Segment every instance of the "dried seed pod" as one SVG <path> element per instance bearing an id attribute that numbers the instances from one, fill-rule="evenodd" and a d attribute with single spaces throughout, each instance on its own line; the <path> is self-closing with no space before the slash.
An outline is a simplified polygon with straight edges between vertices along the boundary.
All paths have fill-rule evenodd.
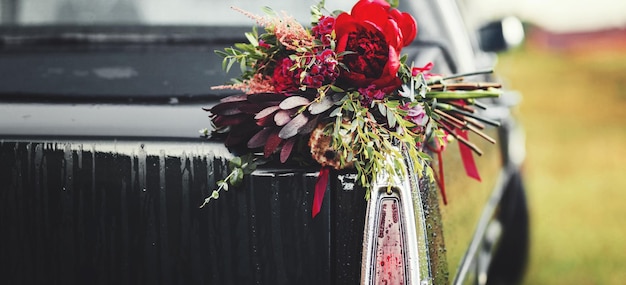
<path id="1" fill-rule="evenodd" d="M 354 165 L 353 161 L 348 161 L 342 166 L 340 156 L 342 155 L 336 150 L 331 147 L 332 139 L 331 137 L 324 134 L 324 130 L 325 124 L 318 124 L 316 128 L 312 131 L 309 138 L 308 145 L 310 148 L 311 156 L 319 163 L 323 166 L 329 166 L 335 169 L 339 170 L 341 169 L 352 168 Z M 350 140 L 351 139 L 347 137 L 342 139 Z"/>

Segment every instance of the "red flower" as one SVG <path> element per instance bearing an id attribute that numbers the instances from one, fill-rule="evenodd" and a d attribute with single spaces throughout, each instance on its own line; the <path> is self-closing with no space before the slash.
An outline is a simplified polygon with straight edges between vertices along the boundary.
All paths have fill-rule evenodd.
<path id="1" fill-rule="evenodd" d="M 325 84 L 331 83 L 336 79 L 338 75 L 337 70 L 337 62 L 335 53 L 329 49 L 325 49 L 307 62 L 308 67 L 309 65 L 308 71 L 304 77 L 302 82 L 306 87 L 311 88 L 318 88 Z"/>
<path id="2" fill-rule="evenodd" d="M 343 13 L 338 16 L 335 23 L 336 36 L 338 41 L 337 53 L 348 51 L 353 53 L 344 55 L 341 61 L 349 69 L 340 73 L 341 82 L 360 88 L 366 88 L 372 85 L 379 89 L 392 89 L 397 88 L 403 83 L 396 75 L 400 66 L 399 57 L 401 49 L 412 42 L 417 32 L 416 23 L 412 16 L 407 13 L 402 13 L 396 9 L 392 9 L 385 0 L 361 0 L 351 9 L 351 14 Z"/>
<path id="3" fill-rule="evenodd" d="M 324 46 L 330 46 L 331 34 L 334 28 L 335 22 L 335 17 L 321 16 L 317 24 L 311 30 L 314 36 L 318 39 L 320 39 Z"/>
<path id="4" fill-rule="evenodd" d="M 272 82 L 276 91 L 281 92 L 297 91 L 300 86 L 299 83 L 300 74 L 301 70 L 299 69 L 291 70 L 292 66 L 296 63 L 287 57 L 278 61 L 273 73 L 272 78 Z"/>

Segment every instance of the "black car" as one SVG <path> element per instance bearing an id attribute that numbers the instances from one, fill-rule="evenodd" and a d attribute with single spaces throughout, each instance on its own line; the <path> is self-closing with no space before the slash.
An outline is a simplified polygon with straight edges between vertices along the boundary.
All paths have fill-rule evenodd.
<path id="1" fill-rule="evenodd" d="M 311 209 L 318 168 L 286 168 L 279 165 L 261 167 L 243 179 L 243 185 L 227 192 L 204 208 L 198 208 L 220 180 L 227 176 L 232 155 L 219 140 L 204 138 L 198 131 L 211 126 L 203 107 L 211 107 L 230 92 L 211 90 L 237 74 L 222 72 L 221 59 L 213 52 L 246 40 L 244 36 L 254 22 L 236 13 L 219 10 L 230 4 L 251 10 L 264 4 L 253 1 L 171 1 L 36 1 L 0 0 L 0 228 L 1 281 L 9 284 L 377 284 L 376 229 L 385 202 L 380 195 L 366 201 L 351 172 L 333 172 L 319 216 L 311 218 Z M 467 179 L 457 149 L 452 144 L 443 156 L 449 202 L 444 206 L 435 184 L 415 174 L 399 183 L 395 201 L 404 201 L 403 228 L 397 232 L 405 243 L 399 252 L 404 263 L 397 279 L 406 284 L 460 284 L 513 283 L 522 277 L 528 242 L 528 218 L 521 173 L 524 156 L 523 134 L 511 111 L 519 97 L 507 91 L 501 98 L 482 102 L 489 107 L 483 114 L 502 125 L 486 131 L 498 139 L 497 145 L 481 145 L 485 155 L 476 159 L 483 182 Z M 417 19 L 419 32 L 413 44 L 403 50 L 415 64 L 434 63 L 436 73 L 447 74 L 469 72 L 494 66 L 493 52 L 503 47 L 502 24 L 495 24 L 479 32 L 470 27 L 455 1 L 401 1 L 399 9 L 410 13 Z M 289 12 L 308 13 L 307 4 L 292 3 Z M 482 75 L 472 79 L 481 81 L 498 79 Z M 347 11 L 352 1 L 339 1 Z"/>

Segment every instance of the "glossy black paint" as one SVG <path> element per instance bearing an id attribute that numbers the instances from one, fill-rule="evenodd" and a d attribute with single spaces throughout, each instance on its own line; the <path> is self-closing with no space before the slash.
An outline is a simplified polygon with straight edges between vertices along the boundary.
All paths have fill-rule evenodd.
<path id="1" fill-rule="evenodd" d="M 312 219 L 310 214 L 317 168 L 293 169 L 265 168 L 246 178 L 243 186 L 226 192 L 202 210 L 197 208 L 215 186 L 215 182 L 227 175 L 226 161 L 230 156 L 220 143 L 199 139 L 197 130 L 209 126 L 206 114 L 199 108 L 213 104 L 220 94 L 210 90 L 210 86 L 223 83 L 230 76 L 222 73 L 219 61 L 211 51 L 241 40 L 242 30 L 190 28 L 92 27 L 73 31 L 81 37 L 69 36 L 64 31 L 70 27 L 36 27 L 32 29 L 1 29 L 0 70 L 4 76 L 0 94 L 0 281 L 9 284 L 359 284 L 365 211 L 364 189 L 351 188 L 350 175 L 334 172 L 320 215 Z M 429 1 L 418 1 L 420 10 L 415 13 L 421 29 L 415 45 L 404 49 L 417 63 L 434 61 L 440 73 L 458 72 L 461 66 L 450 35 L 441 24 L 441 18 L 450 16 Z M 441 227 L 436 225 L 428 229 L 431 254 L 440 258 L 432 261 L 433 270 L 446 267 L 445 248 Z M 420 181 L 428 205 L 439 205 L 433 186 Z M 102 33 L 109 38 L 104 42 L 98 42 L 93 33 Z M 508 141 L 499 142 L 507 162 Z M 132 38 L 119 36 L 140 33 L 148 36 Z M 507 138 L 507 130 L 500 137 Z"/>
<path id="2" fill-rule="evenodd" d="M 1 219 L 4 234 L 0 237 L 3 280 L 10 284 L 255 284 L 330 284 L 332 280 L 348 284 L 358 282 L 364 208 L 363 192 L 356 190 L 344 191 L 341 180 L 333 181 L 320 215 L 313 219 L 310 212 L 315 174 L 307 171 L 261 171 L 247 178 L 241 189 L 233 189 L 203 209 L 197 208 L 217 178 L 225 176 L 227 170 L 223 159 L 209 154 L 166 155 L 164 150 L 158 155 L 147 154 L 138 143 L 134 154 L 96 151 L 107 142 L 69 143 L 5 141 L 0 142 Z"/>

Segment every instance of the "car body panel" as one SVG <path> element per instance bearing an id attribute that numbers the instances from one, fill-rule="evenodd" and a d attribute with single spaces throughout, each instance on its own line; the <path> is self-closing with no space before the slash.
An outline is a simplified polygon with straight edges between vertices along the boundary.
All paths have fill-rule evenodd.
<path id="1" fill-rule="evenodd" d="M 203 107 L 210 107 L 229 92 L 211 90 L 211 86 L 225 83 L 233 74 L 222 73 L 220 60 L 212 51 L 244 40 L 241 27 L 207 29 L 202 27 L 33 27 L 0 29 L 3 41 L 0 50 L 0 68 L 7 83 L 0 86 L 0 219 L 8 234 L 0 236 L 0 258 L 4 279 L 14 283 L 224 284 L 359 284 L 363 267 L 371 265 L 361 263 L 367 202 L 364 189 L 357 187 L 351 171 L 333 171 L 319 216 L 310 217 L 318 166 L 265 165 L 246 177 L 242 185 L 221 193 L 220 198 L 199 209 L 218 181 L 228 175 L 228 160 L 234 156 L 219 140 L 202 137 L 198 131 L 211 126 Z M 424 222 L 418 237 L 426 241 L 429 283 L 478 283 L 480 273 L 490 264 L 482 259 L 480 250 L 496 217 L 500 198 L 520 164 L 510 162 L 515 156 L 509 144 L 519 144 L 511 135 L 512 119 L 505 99 L 483 102 L 492 108 L 484 114 L 503 123 L 505 128 L 488 128 L 487 132 L 499 141 L 496 146 L 485 143 L 478 137 L 470 137 L 486 154 L 475 158 L 483 182 L 467 179 L 455 141 L 450 144 L 444 156 L 446 190 L 449 203 L 443 206 L 435 183 L 415 173 L 410 176 L 421 201 L 414 207 Z M 472 50 L 471 39 L 457 37 L 463 31 L 462 22 L 452 19 L 453 1 L 403 3 L 401 8 L 415 14 L 421 30 L 416 41 L 404 50 L 415 65 L 435 62 L 435 73 L 447 74 L 491 66 L 494 62 Z M 475 76 L 475 81 L 492 79 Z"/>
<path id="2" fill-rule="evenodd" d="M 460 168 L 456 165 L 463 165 L 457 141 L 453 141 L 443 155 L 446 194 L 448 203 L 444 205 L 441 198 L 441 208 L 444 233 L 446 240 L 447 255 L 451 264 L 451 268 L 455 268 L 455 262 L 460 263 L 467 247 L 471 241 L 483 208 L 475 205 L 485 205 L 494 189 L 498 175 L 502 168 L 498 147 L 482 141 L 479 137 L 470 137 L 471 141 L 475 143 L 485 152 L 482 156 L 475 156 L 476 165 L 480 175 L 481 181 L 468 177 L 462 167 Z M 497 131 L 493 129 L 488 134 L 497 138 Z M 451 270 L 453 274 L 457 270 Z"/>
<path id="3" fill-rule="evenodd" d="M 2 237 L 3 249 L 2 262 L 12 274 L 4 275 L 11 284 L 57 280 L 65 283 L 168 284 L 208 283 L 237 284 L 259 281 L 285 284 L 295 280 L 314 280 L 328 284 L 332 263 L 330 259 L 329 208 L 325 208 L 318 218 L 311 220 L 310 211 L 315 173 L 286 171 L 259 171 L 248 177 L 242 187 L 224 194 L 219 200 L 202 209 L 198 207 L 219 177 L 224 177 L 228 171 L 226 161 L 214 152 L 218 147 L 203 143 L 187 144 L 143 141 L 85 141 L 63 140 L 24 141 L 3 139 L 0 143 L 0 180 L 2 184 L 2 219 L 7 234 Z M 354 218 L 348 213 L 342 217 Z"/>

